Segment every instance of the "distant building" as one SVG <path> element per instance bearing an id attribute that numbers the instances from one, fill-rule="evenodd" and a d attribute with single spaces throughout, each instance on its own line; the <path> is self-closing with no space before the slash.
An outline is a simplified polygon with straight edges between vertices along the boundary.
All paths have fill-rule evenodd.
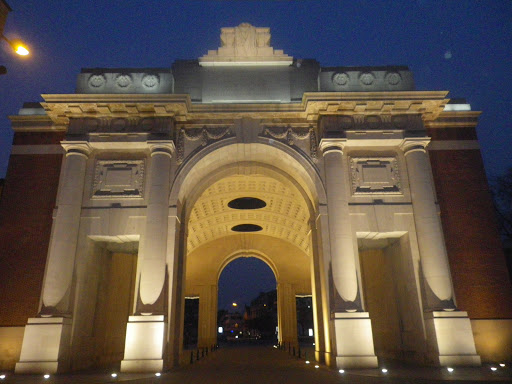
<path id="1" fill-rule="evenodd" d="M 251 301 L 250 305 L 246 307 L 244 315 L 245 326 L 249 333 L 258 335 L 261 338 L 269 339 L 275 337 L 276 333 L 276 328 L 278 324 L 277 313 L 277 290 L 273 290 L 268 292 L 261 292 L 255 299 Z"/>
<path id="2" fill-rule="evenodd" d="M 512 361 L 512 290 L 496 225 L 475 129 L 480 114 L 463 101 L 450 102 L 446 91 L 416 90 L 412 72 L 405 66 L 323 67 L 315 59 L 296 59 L 271 46 L 269 29 L 243 24 L 221 30 L 220 47 L 195 60 L 178 60 L 169 68 L 89 68 L 78 74 L 76 94 L 45 94 L 40 105 L 25 105 L 16 116 L 11 116 L 14 140 L 0 208 L 0 345 L 2 366 L 24 373 L 57 372 L 99 366 L 120 367 L 122 372 L 140 371 L 155 372 L 177 365 L 183 348 L 185 297 L 198 297 L 198 348 L 217 342 L 217 284 L 223 268 L 238 257 L 257 257 L 268 264 L 276 276 L 279 341 L 291 345 L 298 344 L 297 297 L 311 296 L 314 324 L 315 359 L 340 368 L 377 367 L 378 358 L 400 359 L 418 364 L 451 365 L 480 365 L 482 361 Z"/>

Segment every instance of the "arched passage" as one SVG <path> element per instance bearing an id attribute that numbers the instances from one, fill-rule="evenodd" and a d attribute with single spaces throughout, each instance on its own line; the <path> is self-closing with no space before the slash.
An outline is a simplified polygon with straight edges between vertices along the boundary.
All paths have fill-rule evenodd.
<path id="1" fill-rule="evenodd" d="M 209 316 L 201 316 L 208 321 L 200 323 L 199 329 L 206 327 L 198 344 L 211 344 L 216 335 L 216 324 L 212 321 L 218 305 L 212 299 L 217 291 L 218 277 L 224 266 L 241 254 L 264 258 L 276 275 L 280 316 L 280 341 L 296 344 L 297 338 L 295 296 L 300 295 L 313 295 L 313 286 L 319 287 L 321 274 L 317 249 L 314 249 L 316 229 L 310 225 L 316 219 L 318 205 L 326 198 L 315 168 L 297 153 L 280 143 L 270 146 L 260 143 L 239 145 L 229 145 L 222 148 L 207 147 L 182 166 L 174 183 L 182 187 L 171 191 L 170 203 L 176 205 L 186 233 L 184 237 L 185 281 L 185 295 L 209 297 Z M 258 209 L 236 209 L 229 205 L 232 200 L 242 198 L 257 198 L 265 203 Z M 316 328 L 316 334 L 323 334 L 324 327 L 318 325 L 327 318 L 321 314 L 326 298 L 317 295 L 314 299 Z M 233 230 L 238 225 L 249 225 L 262 228 L 258 232 L 242 233 Z"/>
<path id="2" fill-rule="evenodd" d="M 249 256 L 242 256 L 230 260 L 221 271 L 218 282 L 218 326 L 222 327 L 222 333 L 218 333 L 219 342 L 245 341 L 261 339 L 275 343 L 277 320 L 276 276 L 270 266 L 260 258 Z"/>

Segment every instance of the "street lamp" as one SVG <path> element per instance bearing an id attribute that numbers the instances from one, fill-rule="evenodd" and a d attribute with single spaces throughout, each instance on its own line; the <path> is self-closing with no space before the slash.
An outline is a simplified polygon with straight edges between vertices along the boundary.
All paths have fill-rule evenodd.
<path id="1" fill-rule="evenodd" d="M 28 47 L 20 40 L 19 39 L 11 40 L 7 39 L 2 33 L 1 38 L 4 40 L 11 46 L 15 53 L 19 55 L 24 56 L 28 55 L 29 53 Z"/>
<path id="2" fill-rule="evenodd" d="M 11 40 L 7 39 L 3 34 L 0 37 L 0 38 L 4 40 L 11 46 L 15 53 L 22 56 L 26 56 L 30 53 L 27 46 L 20 40 L 19 39 Z M 4 65 L 0 65 L 0 75 L 4 75 L 7 73 L 7 69 Z"/>

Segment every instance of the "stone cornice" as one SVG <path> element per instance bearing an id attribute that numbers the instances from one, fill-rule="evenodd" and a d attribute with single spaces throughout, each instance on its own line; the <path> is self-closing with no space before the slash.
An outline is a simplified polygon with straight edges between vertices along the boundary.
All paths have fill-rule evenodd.
<path id="1" fill-rule="evenodd" d="M 250 117 L 257 118 L 298 118 L 314 122 L 320 115 L 355 114 L 421 114 L 424 121 L 435 119 L 442 111 L 449 99 L 445 99 L 447 91 L 408 91 L 406 92 L 323 92 L 305 93 L 301 103 L 208 104 L 192 104 L 189 95 L 161 94 L 81 94 L 59 95 L 42 95 L 45 101 L 42 105 L 56 125 L 66 125 L 71 117 L 95 117 L 110 116 L 114 117 L 137 116 L 171 116 L 178 122 L 197 120 Z"/>
<path id="2" fill-rule="evenodd" d="M 434 120 L 425 122 L 425 126 L 428 128 L 453 128 L 458 127 L 475 128 L 478 123 L 478 119 L 482 112 L 478 111 L 447 111 L 442 113 Z"/>
<path id="3" fill-rule="evenodd" d="M 8 117 L 12 124 L 12 128 L 14 132 L 61 132 L 66 130 L 66 127 L 58 126 L 54 125 L 52 119 L 47 115 L 10 115 Z"/>

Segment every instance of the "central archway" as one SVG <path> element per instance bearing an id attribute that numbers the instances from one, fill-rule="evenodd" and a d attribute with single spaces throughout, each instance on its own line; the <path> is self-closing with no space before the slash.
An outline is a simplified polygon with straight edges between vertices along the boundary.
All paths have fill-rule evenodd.
<path id="1" fill-rule="evenodd" d="M 271 267 L 259 257 L 242 256 L 231 260 L 221 271 L 218 282 L 218 341 L 230 343 L 253 343 L 270 342 L 276 344 L 277 312 L 276 277 Z"/>
<path id="2" fill-rule="evenodd" d="M 319 277 L 322 272 L 319 263 L 315 229 L 310 225 L 315 220 L 319 206 L 325 202 L 325 194 L 315 167 L 298 153 L 280 143 L 270 145 L 262 143 L 209 146 L 195 155 L 182 166 L 174 183 L 182 188 L 172 190 L 170 204 L 176 206 L 187 234 L 183 237 L 185 268 L 184 295 L 188 297 L 200 297 L 198 346 L 209 346 L 216 342 L 216 325 L 218 278 L 222 270 L 229 262 L 242 255 L 260 258 L 270 266 L 276 276 L 279 313 L 279 338 L 281 342 L 297 345 L 296 296 L 312 295 L 315 314 L 315 335 L 324 338 L 324 326 L 320 324 L 328 318 L 322 312 L 325 305 L 325 293 L 317 294 L 321 291 Z M 260 202 L 247 206 L 246 202 L 253 199 Z"/>

